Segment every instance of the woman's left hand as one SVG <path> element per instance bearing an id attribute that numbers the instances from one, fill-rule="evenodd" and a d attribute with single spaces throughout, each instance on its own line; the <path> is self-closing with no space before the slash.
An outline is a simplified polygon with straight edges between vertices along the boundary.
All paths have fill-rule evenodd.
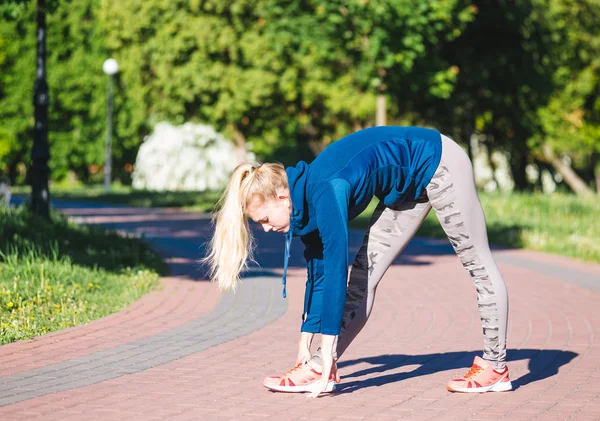
<path id="1" fill-rule="evenodd" d="M 308 397 L 315 398 L 325 391 L 328 385 L 333 365 L 333 346 L 335 342 L 336 335 L 322 335 L 321 353 L 322 357 L 322 369 L 321 380 L 315 383 L 315 387 Z"/>
<path id="2" fill-rule="evenodd" d="M 322 377 L 322 378 L 319 382 L 315 383 L 315 386 L 313 390 L 308 397 L 311 398 L 315 398 L 317 397 L 326 390 L 328 383 L 328 377 Z"/>

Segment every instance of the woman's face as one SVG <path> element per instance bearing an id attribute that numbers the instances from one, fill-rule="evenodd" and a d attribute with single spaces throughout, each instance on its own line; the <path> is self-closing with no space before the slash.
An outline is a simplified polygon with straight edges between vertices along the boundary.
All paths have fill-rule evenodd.
<path id="1" fill-rule="evenodd" d="M 256 222 L 262 225 L 265 232 L 273 231 L 277 232 L 286 233 L 290 230 L 290 225 L 291 201 L 289 197 L 289 192 L 283 191 L 278 193 L 278 199 L 261 203 L 255 203 L 258 201 L 253 201 L 248 207 L 247 213 L 250 218 Z"/>

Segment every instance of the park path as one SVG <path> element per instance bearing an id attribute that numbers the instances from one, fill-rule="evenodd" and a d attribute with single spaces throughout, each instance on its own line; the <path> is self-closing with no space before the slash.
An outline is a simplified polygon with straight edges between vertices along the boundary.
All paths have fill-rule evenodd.
<path id="1" fill-rule="evenodd" d="M 294 361 L 302 308 L 305 277 L 301 242 L 294 240 L 288 283 L 288 299 L 281 298 L 282 235 L 257 233 L 259 269 L 252 270 L 237 293 L 220 295 L 198 267 L 199 247 L 211 233 L 208 216 L 171 209 L 143 209 L 56 201 L 55 205 L 80 222 L 102 224 L 148 238 L 170 263 L 173 275 L 162 279 L 161 287 L 122 311 L 88 324 L 0 347 L 0 420 L 224 420 L 228 419 L 317 420 L 534 420 L 600 420 L 600 266 L 529 251 L 498 250 L 494 252 L 509 289 L 510 309 L 508 362 L 515 390 L 507 393 L 451 394 L 443 387 L 448 379 L 465 373 L 482 344 L 474 287 L 446 241 L 415 239 L 386 275 L 379 288 L 375 306 L 369 322 L 339 364 L 342 380 L 337 393 L 312 401 L 302 395 L 273 393 L 261 387 L 261 378 L 288 370 Z M 351 252 L 355 254 L 363 234 L 351 232 Z"/>

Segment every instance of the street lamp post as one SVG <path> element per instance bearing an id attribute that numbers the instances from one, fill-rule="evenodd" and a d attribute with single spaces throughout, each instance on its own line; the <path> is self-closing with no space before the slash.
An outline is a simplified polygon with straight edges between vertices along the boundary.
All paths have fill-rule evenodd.
<path id="1" fill-rule="evenodd" d="M 34 87 L 34 123 L 33 144 L 31 155 L 31 206 L 33 212 L 45 218 L 49 218 L 50 205 L 49 190 L 49 170 L 48 163 L 50 156 L 50 152 L 48 140 L 48 126 L 49 92 L 46 76 L 46 0 L 37 0 L 37 62 L 36 77 Z"/>
<path id="2" fill-rule="evenodd" d="M 116 60 L 112 58 L 108 58 L 103 64 L 103 72 L 108 75 L 107 102 L 107 126 L 106 131 L 105 154 L 104 177 L 104 187 L 105 191 L 110 191 L 112 166 L 112 124 L 113 102 L 113 77 L 118 71 L 118 64 Z"/>

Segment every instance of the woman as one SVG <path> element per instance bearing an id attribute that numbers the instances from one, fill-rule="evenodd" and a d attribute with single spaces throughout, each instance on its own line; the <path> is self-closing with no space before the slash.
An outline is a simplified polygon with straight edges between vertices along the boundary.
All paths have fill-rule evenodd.
<path id="1" fill-rule="evenodd" d="M 506 338 L 508 307 L 507 290 L 489 249 L 484 215 L 476 190 L 471 162 L 460 146 L 436 130 L 414 127 L 387 127 L 361 130 L 332 143 L 309 165 L 304 162 L 285 169 L 279 164 L 242 164 L 236 168 L 221 202 L 209 256 L 205 259 L 211 264 L 212 276 L 222 290 L 235 289 L 241 271 L 250 257 L 251 233 L 245 216 L 262 225 L 264 230 L 286 233 L 285 259 L 283 281 L 285 298 L 285 280 L 292 236 L 300 236 L 305 246 L 308 276 L 297 366 L 282 376 L 265 378 L 263 384 L 271 390 L 293 392 L 309 391 L 313 397 L 333 389 L 339 380 L 335 363 L 365 324 L 372 309 L 376 288 L 387 269 L 416 233 L 429 211 L 433 208 L 456 253 L 475 284 L 484 340 L 483 357 L 476 357 L 471 369 L 464 377 L 447 382 L 447 390 L 457 392 L 505 391 L 512 389 L 506 365 Z M 348 221 L 359 215 L 368 205 L 374 196 L 380 199 L 348 277 Z M 317 354 L 311 357 L 310 346 L 314 333 L 322 334 L 321 346 Z"/>

